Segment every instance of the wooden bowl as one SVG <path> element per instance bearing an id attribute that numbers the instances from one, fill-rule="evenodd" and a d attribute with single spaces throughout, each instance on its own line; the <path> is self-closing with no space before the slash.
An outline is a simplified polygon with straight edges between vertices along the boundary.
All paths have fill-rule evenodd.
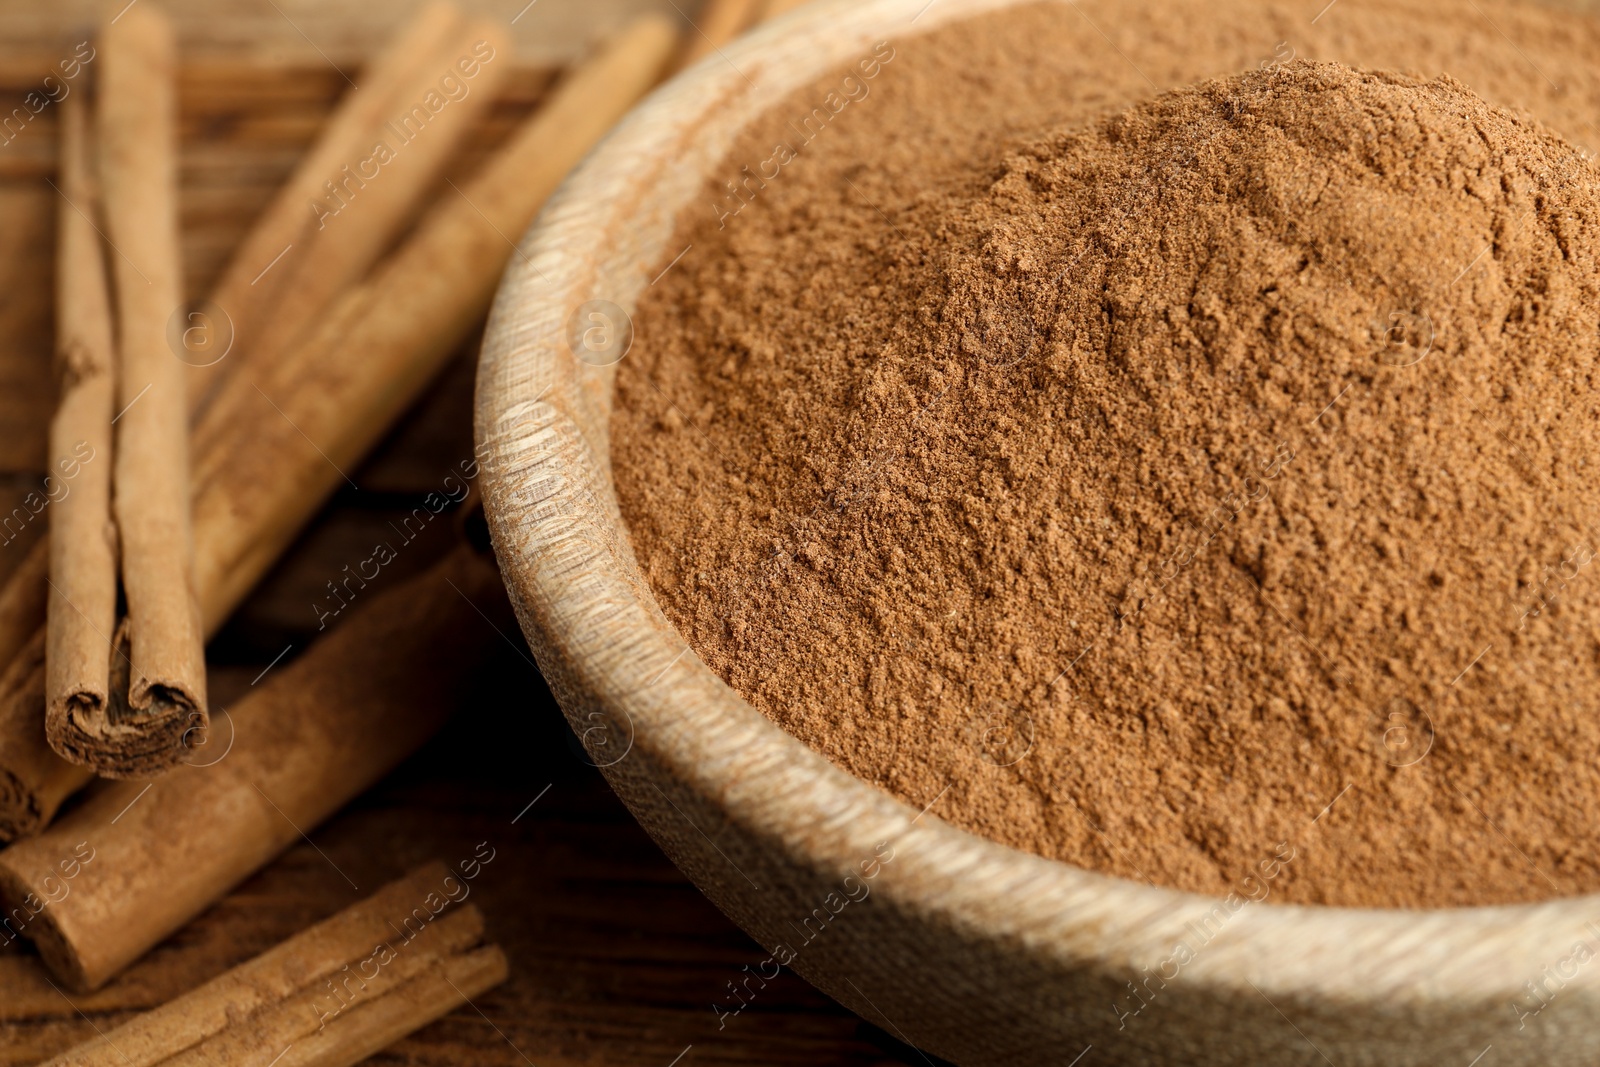
<path id="1" fill-rule="evenodd" d="M 706 983 L 707 1031 L 738 1025 L 740 1004 L 761 1008 L 761 985 L 785 965 L 889 1033 L 960 1064 L 1366 1064 L 1506 1067 L 1600 1062 L 1600 930 L 1600 897 L 1533 905 L 1411 912 L 1245 904 L 1131 883 L 1013 850 L 950 826 L 851 776 L 783 732 L 710 672 L 665 617 L 635 561 L 613 492 L 608 429 L 615 369 L 578 360 L 568 339 L 573 320 L 626 311 L 677 250 L 667 247 L 677 217 L 744 125 L 785 94 L 886 40 L 1004 5 L 1006 0 L 846 0 L 807 7 L 725 50 L 734 65 L 759 72 L 760 90 L 716 55 L 673 80 L 635 110 L 564 184 L 520 247 L 493 310 L 479 371 L 477 425 L 490 529 L 522 627 L 568 719 L 621 798 L 672 859 L 716 904 L 768 950 Z"/>

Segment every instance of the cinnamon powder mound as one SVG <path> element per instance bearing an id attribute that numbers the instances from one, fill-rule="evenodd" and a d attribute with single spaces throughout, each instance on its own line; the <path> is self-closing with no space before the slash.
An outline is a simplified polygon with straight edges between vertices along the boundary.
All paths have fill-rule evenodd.
<path id="1" fill-rule="evenodd" d="M 944 123 L 915 185 L 886 206 L 870 197 L 872 155 L 823 159 L 760 190 L 762 211 L 687 224 L 708 254 L 682 264 L 639 308 L 636 351 L 619 373 L 613 449 L 618 493 L 640 559 L 667 613 L 709 665 L 774 721 L 849 770 L 956 824 L 1025 850 L 1152 883 L 1217 894 L 1292 849 L 1271 887 L 1273 900 L 1412 907 L 1519 902 L 1600 890 L 1594 831 L 1600 800 L 1600 528 L 1600 450 L 1600 173 L 1564 139 L 1453 80 L 1358 71 L 1336 63 L 1287 62 L 1157 95 L 1109 117 L 1039 135 L 937 112 L 937 98 L 893 99 L 850 130 L 851 147 L 892 157 L 919 147 L 881 147 L 887 123 Z M 933 33 L 897 91 L 909 97 L 976 36 L 969 25 Z"/>

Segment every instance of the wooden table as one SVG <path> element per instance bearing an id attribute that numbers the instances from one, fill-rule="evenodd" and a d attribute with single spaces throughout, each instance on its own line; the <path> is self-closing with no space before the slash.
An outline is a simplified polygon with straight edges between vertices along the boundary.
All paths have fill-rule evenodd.
<path id="1" fill-rule="evenodd" d="M 743 967 L 767 955 L 723 917 L 664 857 L 585 762 L 518 638 L 515 647 L 485 628 L 484 640 L 505 645 L 501 663 L 462 704 L 481 711 L 471 722 L 463 715 L 422 753 L 99 993 L 73 998 L 56 991 L 27 949 L 0 950 L 0 1064 L 34 1063 L 220 973 L 430 857 L 453 863 L 487 841 L 496 856 L 474 886 L 493 937 L 508 950 L 513 974 L 506 984 L 375 1058 L 392 1063 L 520 1064 L 927 1063 L 786 972 L 722 1029 L 712 1007 Z M 346 88 L 344 77 L 415 3 L 355 4 L 284 0 L 167 0 L 182 38 L 183 224 L 189 293 L 202 297 L 250 223 Z M 465 347 L 438 385 L 334 500 L 212 644 L 214 701 L 225 708 L 279 654 L 296 655 L 316 636 L 314 607 L 342 566 L 360 559 L 471 450 L 470 412 L 474 343 Z M 46 422 L 54 400 L 50 373 L 54 116 L 49 108 L 0 154 L 0 501 L 7 512 L 42 476 Z M 483 132 L 455 169 L 466 173 L 537 101 L 557 71 L 591 34 L 650 4 L 644 0 L 538 0 L 517 22 L 519 70 Z M 5 0 L 0 5 L 0 101 L 7 112 L 82 35 L 99 0 Z M 384 569 L 380 582 L 392 583 L 422 568 L 441 546 L 421 544 Z M 511 18 L 524 1 L 462 0 L 462 5 Z M 0 578 L 23 556 L 26 536 L 0 548 Z"/>

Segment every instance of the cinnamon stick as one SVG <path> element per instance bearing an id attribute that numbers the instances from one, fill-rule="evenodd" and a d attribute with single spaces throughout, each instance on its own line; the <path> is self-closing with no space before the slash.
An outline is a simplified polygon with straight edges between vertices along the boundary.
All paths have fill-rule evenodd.
<path id="1" fill-rule="evenodd" d="M 734 39 L 758 19 L 760 0 L 709 0 L 701 7 L 693 27 L 686 35 L 678 57 L 673 66 L 674 71 L 681 70 L 716 52 Z"/>
<path id="2" fill-rule="evenodd" d="M 0 673 L 26 647 L 46 618 L 50 555 L 48 538 L 35 543 L 19 565 L 0 587 Z"/>
<path id="3" fill-rule="evenodd" d="M 505 960 L 497 947 L 475 948 L 483 934 L 482 913 L 471 903 L 445 911 L 450 900 L 469 891 L 462 880 L 439 863 L 431 863 L 190 992 L 48 1061 L 47 1067 L 213 1067 L 293 1055 L 293 1062 L 328 1067 L 349 1065 L 456 1007 L 463 999 L 438 989 L 440 975 L 453 981 L 467 997 L 475 996 L 505 978 Z"/>
<path id="4" fill-rule="evenodd" d="M 278 286 L 296 266 L 331 286 L 339 282 L 317 259 L 337 259 L 346 270 L 366 270 L 372 260 L 350 259 L 349 250 L 359 242 L 322 242 L 269 279 L 260 269 L 315 218 L 308 204 L 323 180 L 346 161 L 372 149 L 377 130 L 397 114 L 398 104 L 409 92 L 421 100 L 418 78 L 443 64 L 438 41 L 450 37 L 454 48 L 471 48 L 465 21 L 452 4 L 427 5 L 363 77 L 363 90 L 345 97 L 321 137 L 236 253 L 213 297 L 234 319 L 235 329 L 249 335 L 264 316 L 303 321 L 322 308 L 333 292 L 281 310 Z M 28 714 L 29 700 L 45 691 L 45 680 L 24 670 L 8 675 L 3 672 L 45 622 L 51 551 L 40 541 L 0 591 L 0 841 L 37 833 L 65 798 L 91 778 L 87 770 L 63 764 L 45 744 L 45 732 L 34 723 L 46 710 Z M 351 216 L 344 237 L 359 229 L 376 245 L 384 244 L 405 221 L 405 210 L 381 199 Z M 249 357 L 236 351 L 228 362 L 205 368 L 190 367 L 190 398 L 203 391 L 193 381 L 211 382 L 223 367 L 238 368 Z M 471 122 L 456 113 L 449 123 L 435 123 L 436 146 L 451 146 Z M 484 66 L 473 94 L 487 102 L 508 61 L 484 83 Z M 72 205 L 61 206 L 61 228 L 87 223 Z M 87 214 L 94 210 L 78 191 L 66 189 L 66 196 Z M 102 457 L 102 478 L 110 469 L 110 449 Z M 401 173 L 401 184 L 427 182 Z M 61 315 L 63 325 L 77 320 L 77 315 Z M 220 619 L 209 619 L 208 630 L 215 630 Z M 250 348 L 241 338 L 234 347 Z"/>
<path id="5" fill-rule="evenodd" d="M 508 965 L 502 949 L 492 945 L 459 955 L 443 957 L 393 993 L 357 1006 L 349 1016 L 315 1034 L 286 1053 L 279 1067 L 350 1067 L 432 1021 L 467 1003 L 507 979 Z"/>
<path id="6" fill-rule="evenodd" d="M 0 762 L 0 840 L 9 841 L 35 833 L 53 816 L 62 801 L 85 785 L 93 774 L 86 768 L 62 760 L 49 746 L 42 723 L 46 683 L 46 630 L 38 629 L 0 675 L 0 738 L 4 739 Z"/>
<path id="7" fill-rule="evenodd" d="M 763 22 L 777 17 L 797 8 L 808 2 L 808 0 L 766 0 L 760 18 Z"/>
<path id="8" fill-rule="evenodd" d="M 461 701 L 462 689 L 500 650 L 501 639 L 485 620 L 507 633 L 514 627 L 498 573 L 491 562 L 464 545 L 421 576 L 352 608 L 351 618 L 294 663 L 276 669 L 214 728 L 211 744 L 228 753 L 208 766 L 180 766 L 153 783 L 109 782 L 42 834 L 0 851 L 0 897 L 16 931 L 34 941 L 46 965 L 66 984 L 79 990 L 96 988 L 380 778 L 423 743 Z M 95 851 L 62 896 L 60 864 L 82 842 Z"/>
<path id="9" fill-rule="evenodd" d="M 117 545 L 110 512 L 114 378 L 111 312 L 100 239 L 90 220 L 99 198 L 91 174 L 91 146 L 88 119 L 80 94 L 63 103 L 61 135 L 61 193 L 67 203 L 59 213 L 57 276 L 56 361 L 59 400 L 49 433 L 49 454 L 73 474 L 69 491 L 54 504 L 49 527 L 49 580 L 46 700 L 52 714 L 62 718 L 104 716 L 111 695 L 109 667 L 117 603 Z"/>
<path id="10" fill-rule="evenodd" d="M 152 776 L 176 764 L 184 753 L 183 736 L 207 725 L 203 639 L 193 580 L 184 366 L 168 345 L 168 321 L 182 310 L 183 288 L 177 225 L 175 46 L 171 24 L 155 7 L 144 3 L 124 11 L 103 29 L 98 129 L 108 238 L 116 248 L 115 273 L 119 321 L 118 413 L 113 506 L 120 538 L 127 615 L 116 650 L 131 662 L 127 699 L 84 704 L 69 702 L 47 707 L 45 721 L 50 744 L 63 756 L 111 777 Z"/>
<path id="11" fill-rule="evenodd" d="M 649 14 L 636 20 L 556 86 L 548 102 L 474 179 L 458 191 L 447 191 L 408 241 L 365 283 L 342 296 L 320 327 L 310 332 L 232 404 L 213 404 L 197 428 L 197 573 L 208 616 L 226 615 L 265 572 L 354 464 L 416 399 L 486 310 L 515 241 L 562 178 L 657 79 L 674 47 L 677 35 L 667 19 Z M 248 437 L 229 432 L 240 423 L 254 427 Z"/>
<path id="12" fill-rule="evenodd" d="M 361 88 L 347 93 L 322 136 L 298 166 L 232 260 L 211 297 L 232 327 L 233 351 L 219 363 L 190 369 L 191 410 L 198 411 L 255 367 L 271 363 L 342 291 L 365 275 L 415 213 L 422 199 L 490 104 L 512 65 L 509 35 L 491 20 L 466 21 L 452 4 L 438 3 L 427 5 L 362 77 Z"/>
<path id="13" fill-rule="evenodd" d="M 315 222 L 308 205 L 323 192 L 323 184 L 347 164 L 361 157 L 370 147 L 377 128 L 389 118 L 398 101 L 401 86 L 411 81 L 431 57 L 439 40 L 457 33 L 463 16 L 452 2 L 427 3 L 362 74 L 362 87 L 345 94 L 324 129 L 238 247 L 212 291 L 211 300 L 227 314 L 236 347 L 245 349 L 281 303 L 277 296 L 290 271 L 277 268 L 296 264 L 296 246 L 303 254 L 305 236 Z M 242 362 L 231 355 L 221 362 L 189 369 L 189 397 L 192 411 L 201 408 L 220 379 Z"/>
<path id="14" fill-rule="evenodd" d="M 450 957 L 475 946 L 483 934 L 482 914 L 476 906 L 469 904 L 429 923 L 412 941 L 386 945 L 390 938 L 377 939 L 357 956 L 347 956 L 342 967 L 319 986 L 312 984 L 257 1013 L 254 1017 L 235 1023 L 196 1045 L 160 1061 L 168 1067 L 213 1067 L 217 1064 L 245 1063 L 252 1054 L 266 1048 L 284 1049 L 324 1031 L 330 1023 L 336 1026 L 349 1021 L 349 1014 L 395 992 Z M 419 898 L 412 907 L 424 907 Z"/>
<path id="15" fill-rule="evenodd" d="M 665 19 L 645 15 L 575 71 L 461 194 L 451 191 L 371 281 L 347 293 L 257 392 L 252 407 L 211 404 L 194 430 L 196 576 L 206 634 L 213 633 L 325 500 L 330 491 L 418 395 L 486 308 L 511 245 L 562 177 L 656 80 L 674 48 L 675 32 Z M 40 792 L 0 794 L 0 840 L 35 834 L 89 777 L 54 756 L 44 756 L 26 721 L 0 715 L 0 780 L 39 784 Z M 0 676 L 0 713 L 13 704 L 22 677 Z"/>

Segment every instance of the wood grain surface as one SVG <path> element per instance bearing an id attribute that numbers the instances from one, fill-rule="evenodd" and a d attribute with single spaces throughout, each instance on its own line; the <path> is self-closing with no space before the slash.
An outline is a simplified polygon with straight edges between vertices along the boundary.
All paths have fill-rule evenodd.
<path id="1" fill-rule="evenodd" d="M 273 67 L 325 67 L 357 68 L 383 38 L 425 4 L 426 0 L 143 0 L 159 3 L 174 20 L 184 52 Z M 595 35 L 615 28 L 632 15 L 651 9 L 686 20 L 695 17 L 702 4 L 696 0 L 456 0 L 463 11 L 511 23 L 520 62 L 556 67 L 579 55 Z M 53 60 L 52 50 L 63 40 L 92 26 L 101 14 L 114 14 L 130 0 L 60 0 L 46 5 L 29 0 L 5 0 L 0 3 L 0 54 L 44 54 Z"/>
<path id="2" fill-rule="evenodd" d="M 215 976 L 429 857 L 456 863 L 487 841 L 496 856 L 473 885 L 490 931 L 512 959 L 509 982 L 373 1059 L 394 1064 L 836 1064 L 925 1063 L 924 1059 L 789 974 L 770 984 L 750 1009 L 720 1028 L 711 1003 L 728 998 L 726 983 L 766 956 L 668 862 L 584 759 L 516 633 L 496 634 L 485 626 L 484 640 L 504 645 L 500 664 L 464 706 L 493 691 L 516 693 L 506 720 L 476 724 L 492 742 L 459 723 L 375 789 L 97 994 L 70 998 L 55 989 L 31 952 L 19 943 L 0 948 L 0 1064 L 32 1064 Z M 315 3 L 308 0 L 170 1 L 182 37 L 182 222 L 188 294 L 199 298 L 347 86 L 337 64 L 359 78 L 359 62 L 416 3 Z M 225 708 L 272 664 L 282 665 L 313 641 L 327 582 L 372 553 L 462 459 L 470 457 L 474 339 L 416 409 L 330 505 L 211 645 L 213 706 Z M 55 116 L 51 107 L 0 153 L 0 501 L 7 511 L 39 482 L 53 391 L 49 372 L 54 219 Z M 534 106 L 562 64 L 597 32 L 652 4 L 641 0 L 538 0 L 517 23 L 519 71 L 451 176 L 467 173 Z M 0 2 L 0 101 L 20 101 L 91 21 L 96 2 Z M 442 522 L 402 548 L 378 581 L 386 585 L 420 570 L 443 550 L 450 533 Z M 0 550 L 0 578 L 25 554 L 37 525 Z M 510 19 L 522 4 L 464 1 L 462 6 Z"/>

